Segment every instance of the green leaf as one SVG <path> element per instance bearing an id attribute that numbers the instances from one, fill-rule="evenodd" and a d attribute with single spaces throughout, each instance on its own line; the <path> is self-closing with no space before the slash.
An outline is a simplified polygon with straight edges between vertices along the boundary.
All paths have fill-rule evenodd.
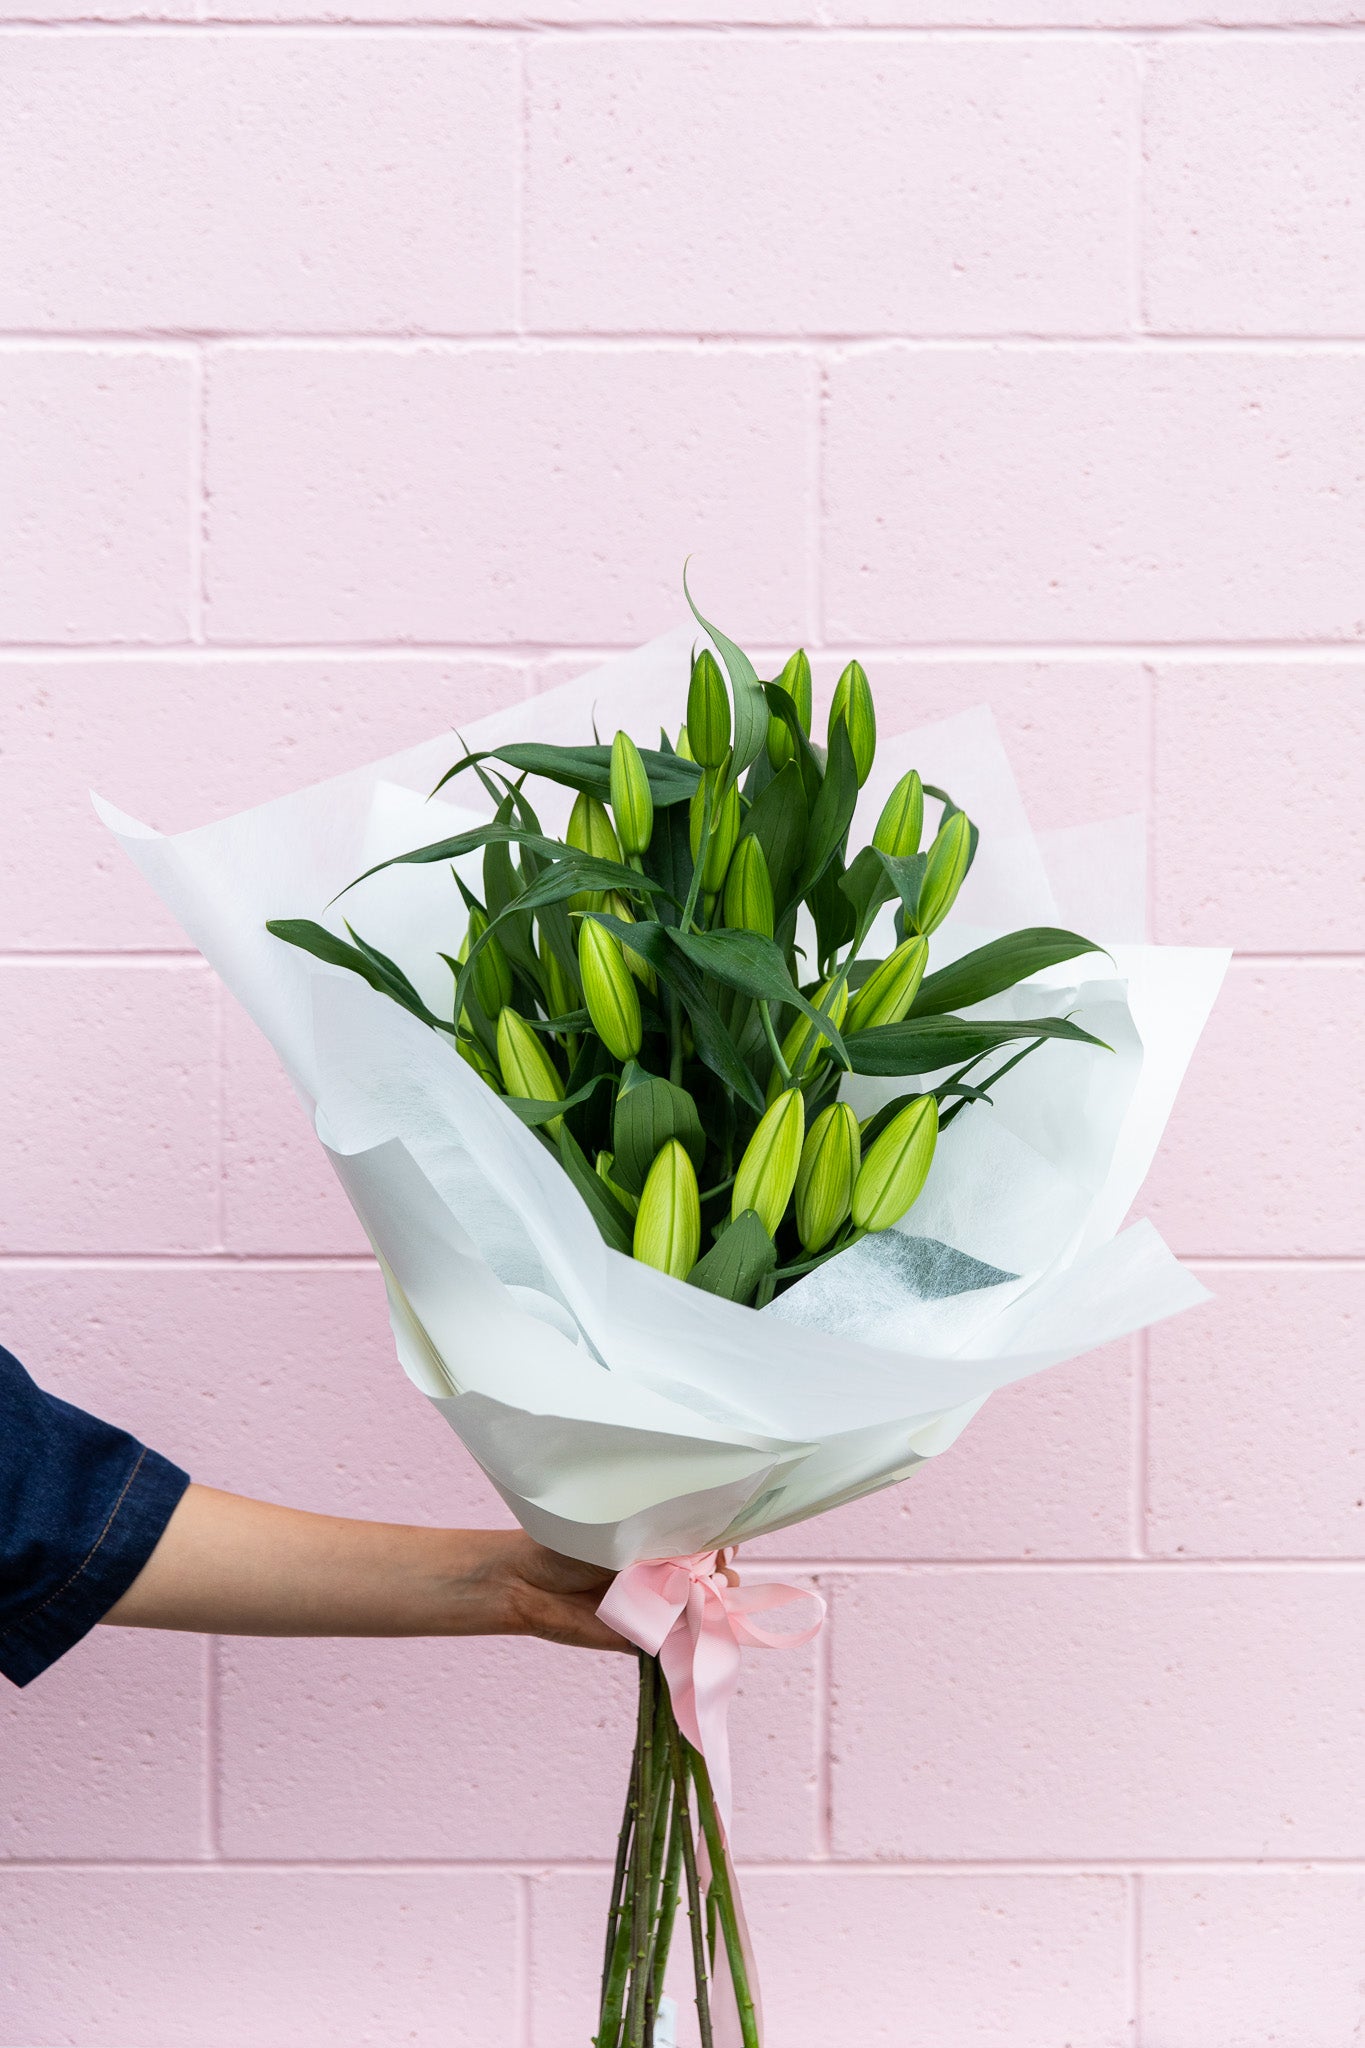
<path id="1" fill-rule="evenodd" d="M 589 1164 L 581 1148 L 565 1125 L 558 1136 L 559 1156 L 566 1172 L 586 1203 L 603 1238 L 609 1246 L 629 1256 L 633 1248 L 634 1223 L 625 1207 L 611 1192 Z"/>
<path id="2" fill-rule="evenodd" d="M 803 995 L 791 978 L 785 958 L 774 942 L 757 933 L 736 928 L 689 934 L 669 928 L 672 941 L 700 971 L 748 996 L 794 1007 L 807 1016 L 830 1043 L 841 1062 L 847 1063 L 843 1042 L 837 1027 Z"/>
<path id="3" fill-rule="evenodd" d="M 610 1077 L 605 1073 L 597 1075 L 585 1086 L 561 1099 L 540 1101 L 505 1095 L 501 1098 L 507 1107 L 524 1123 L 532 1127 L 544 1125 L 584 1102 L 593 1094 L 599 1084 Z"/>
<path id="4" fill-rule="evenodd" d="M 882 1026 L 847 1034 L 845 1041 L 853 1072 L 882 1076 L 927 1074 L 952 1063 L 973 1058 L 1017 1039 L 1050 1037 L 1112 1049 L 1068 1019 L 1058 1018 L 977 1021 L 944 1015 Z"/>
<path id="5" fill-rule="evenodd" d="M 575 851 L 550 865 L 521 894 L 514 903 L 493 918 L 471 946 L 457 978 L 453 1014 L 458 1017 L 467 1000 L 473 968 L 483 947 L 511 918 L 554 904 L 562 904 L 581 891 L 620 888 L 624 876 L 626 885 L 652 892 L 656 885 L 619 864 Z M 577 980 L 576 961 L 573 972 Z"/>
<path id="6" fill-rule="evenodd" d="M 435 1018 L 395 964 L 361 942 L 353 947 L 317 922 L 306 920 L 270 920 L 265 927 L 271 935 L 306 952 L 327 964 L 344 968 L 356 974 L 375 990 L 388 996 L 435 1028 L 451 1031 L 452 1027 Z"/>
<path id="7" fill-rule="evenodd" d="M 660 886 L 622 863 L 589 856 L 520 826 L 492 823 L 383 861 L 365 872 L 337 894 L 340 898 L 372 875 L 397 865 L 426 865 L 456 860 L 466 854 L 495 842 L 512 842 L 528 847 L 551 864 L 571 860 L 581 863 L 591 861 L 596 871 L 595 877 L 575 886 L 597 889 L 633 890 L 654 894 Z M 528 891 L 518 897 L 519 908 L 531 909 Z"/>
<path id="8" fill-rule="evenodd" d="M 882 867 L 893 892 L 899 896 L 903 912 L 912 923 L 916 914 L 928 860 L 927 851 L 910 856 L 893 856 L 869 847 Z"/>
<path id="9" fill-rule="evenodd" d="M 650 845 L 642 857 L 645 873 L 658 884 L 662 901 L 665 906 L 671 901 L 679 907 L 671 916 L 666 908 L 658 913 L 668 922 L 675 921 L 692 885 L 693 870 L 687 810 L 679 805 L 656 813 L 655 826 Z"/>
<path id="10" fill-rule="evenodd" d="M 846 872 L 837 851 L 820 877 L 807 891 L 807 900 L 816 928 L 817 952 L 822 963 L 828 964 L 837 950 L 852 938 L 855 932 L 855 915 L 852 905 L 842 887 Z"/>
<path id="11" fill-rule="evenodd" d="M 778 682 L 763 685 L 771 714 L 782 720 L 791 736 L 795 752 L 795 759 L 786 765 L 796 767 L 801 777 L 808 810 L 814 805 L 822 782 L 823 770 L 802 722 L 795 700 Z"/>
<path id="12" fill-rule="evenodd" d="M 687 1151 L 696 1170 L 701 1170 L 707 1144 L 696 1105 L 688 1091 L 662 1078 L 648 1074 L 632 1061 L 623 1073 L 617 1095 L 612 1130 L 615 1178 L 630 1192 L 638 1195 L 659 1150 L 671 1139 L 678 1139 Z"/>
<path id="13" fill-rule="evenodd" d="M 1046 967 L 1100 949 L 1085 938 L 1065 930 L 1045 927 L 1021 929 L 989 943 L 924 978 L 910 1013 L 912 1018 L 963 1008 L 999 994 Z"/>
<path id="14" fill-rule="evenodd" d="M 688 1274 L 686 1283 L 742 1304 L 750 1302 L 761 1279 L 776 1267 L 776 1247 L 755 1211 L 751 1209 L 743 1212 L 726 1225 L 712 1247 Z"/>
<path id="15" fill-rule="evenodd" d="M 809 893 L 844 844 L 855 809 L 859 790 L 857 772 L 845 722 L 839 721 L 832 737 L 821 787 L 811 811 L 804 858 L 795 887 L 795 894 L 804 897 Z"/>
<path id="16" fill-rule="evenodd" d="M 938 830 L 961 810 L 946 790 L 934 785 L 923 784 L 924 794 L 939 800 L 944 806 L 939 822 Z M 969 872 L 976 856 L 980 836 L 978 827 L 969 818 L 969 848 L 966 871 Z"/>
<path id="17" fill-rule="evenodd" d="M 731 775 L 736 780 L 766 744 L 768 721 L 768 706 L 756 672 L 747 654 L 702 616 L 692 599 L 684 565 L 683 580 L 686 600 L 695 618 L 710 637 L 720 654 L 730 682 L 734 711 L 734 727 Z"/>
<path id="18" fill-rule="evenodd" d="M 432 791 L 433 796 L 460 773 L 486 759 L 496 759 L 524 773 L 532 773 L 566 787 L 581 791 L 607 802 L 610 795 L 610 746 L 572 747 L 533 742 L 512 743 L 485 753 L 468 755 L 445 774 Z M 655 806 L 664 807 L 689 799 L 701 770 L 669 751 L 640 749 Z"/>
<path id="19" fill-rule="evenodd" d="M 766 1105 L 764 1094 L 743 1058 L 718 1009 L 704 991 L 700 977 L 687 959 L 670 943 L 674 929 L 649 920 L 628 924 L 606 913 L 593 913 L 599 922 L 646 959 L 678 997 L 688 1015 L 698 1058 L 735 1094 L 761 1115 Z"/>
<path id="20" fill-rule="evenodd" d="M 886 901 L 893 892 L 878 850 L 869 844 L 861 849 L 845 873 L 838 878 L 837 885 L 852 907 L 856 922 L 860 923 L 874 905 Z"/>
<path id="21" fill-rule="evenodd" d="M 792 883 L 804 848 L 809 816 L 801 772 L 795 762 L 788 762 L 755 798 L 744 820 L 741 835 L 750 834 L 758 840 L 766 858 L 775 901 L 780 912 L 791 899 Z"/>

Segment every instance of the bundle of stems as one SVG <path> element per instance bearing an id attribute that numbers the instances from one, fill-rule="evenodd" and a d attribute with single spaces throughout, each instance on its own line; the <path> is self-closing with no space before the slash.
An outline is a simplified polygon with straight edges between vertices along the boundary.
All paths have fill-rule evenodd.
<path id="1" fill-rule="evenodd" d="M 705 1761 L 681 1734 L 658 1659 L 640 1653 L 637 1731 L 614 1872 L 603 1965 L 599 2024 L 592 2048 L 651 2048 L 679 1905 L 685 1896 L 701 2048 L 713 2048 L 711 1987 L 721 1958 L 730 1974 L 744 2048 L 759 2048 L 758 2018 L 724 1835 Z M 698 1843 L 705 1843 L 705 1889 Z"/>

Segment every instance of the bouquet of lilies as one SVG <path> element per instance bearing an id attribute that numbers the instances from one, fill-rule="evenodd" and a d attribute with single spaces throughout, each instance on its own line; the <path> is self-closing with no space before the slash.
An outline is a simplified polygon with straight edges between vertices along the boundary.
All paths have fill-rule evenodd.
<path id="1" fill-rule="evenodd" d="M 870 681 L 856 660 L 839 675 L 821 745 L 812 738 L 812 668 L 800 650 L 767 682 L 740 648 L 696 613 L 705 643 L 645 651 L 686 703 L 685 721 L 650 744 L 623 723 L 609 742 L 502 736 L 496 715 L 452 763 L 427 749 L 173 842 L 109 817 L 280 1049 L 380 1256 L 401 1356 L 534 1535 L 622 1573 L 603 1610 L 641 1645 L 638 1727 L 610 1900 L 595 2048 L 644 2048 L 652 2042 L 676 1918 L 685 1905 L 700 2039 L 758 2046 L 761 2018 L 727 1839 L 729 1792 L 722 1720 L 738 1642 L 778 1643 L 752 1617 L 788 1595 L 734 1584 L 733 1543 L 889 1482 L 947 1445 L 993 1387 L 1197 1300 L 1201 1292 L 1144 1225 L 1116 1237 L 1221 974 L 1220 956 L 1112 952 L 1054 921 L 958 933 L 950 920 L 990 829 L 896 745 L 887 775 Z M 854 816 L 874 779 L 882 794 L 864 844 Z"/>

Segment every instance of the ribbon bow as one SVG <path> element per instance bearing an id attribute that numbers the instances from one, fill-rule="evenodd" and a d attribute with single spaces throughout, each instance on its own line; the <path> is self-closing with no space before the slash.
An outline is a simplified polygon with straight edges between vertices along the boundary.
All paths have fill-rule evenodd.
<path id="1" fill-rule="evenodd" d="M 741 1646 L 781 1649 L 799 1648 L 813 1639 L 823 1624 L 826 1604 L 820 1595 L 783 1584 L 739 1585 L 731 1567 L 732 1548 L 654 1562 L 636 1563 L 617 1574 L 597 1610 L 601 1619 L 647 1654 L 659 1656 L 679 1728 L 706 1762 L 717 1807 L 728 1837 L 733 1794 L 726 1715 L 739 1677 Z M 813 1600 L 819 1612 L 806 1629 L 786 1632 L 757 1627 L 750 1616 Z"/>

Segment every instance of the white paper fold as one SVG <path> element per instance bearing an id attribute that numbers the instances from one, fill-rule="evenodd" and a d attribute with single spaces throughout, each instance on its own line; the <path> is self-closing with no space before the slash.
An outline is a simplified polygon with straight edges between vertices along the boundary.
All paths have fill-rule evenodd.
<path id="1" fill-rule="evenodd" d="M 343 929 L 331 899 L 374 861 L 452 833 L 490 814 L 470 776 L 430 803 L 426 794 L 460 751 L 453 735 L 235 817 L 166 839 L 95 799 L 102 817 L 278 1051 L 373 1245 L 385 1277 L 398 1356 L 533 1536 L 609 1568 L 782 1527 L 885 1484 L 948 1447 L 992 1390 L 1198 1302 L 1205 1293 L 1144 1222 L 1122 1231 L 1226 966 L 1226 954 L 1140 944 L 1141 840 L 1128 822 L 1041 841 L 1031 833 L 989 713 L 976 711 L 881 744 L 854 838 L 865 839 L 888 790 L 908 765 L 950 790 L 981 826 L 981 851 L 931 966 L 1016 925 L 1070 922 L 1106 947 L 979 1008 L 982 1015 L 1073 1014 L 1114 1050 L 1051 1042 L 999 1085 L 994 1108 L 970 1107 L 944 1134 L 924 1196 L 893 1233 L 865 1240 L 756 1313 L 685 1286 L 607 1248 L 559 1164 L 443 1040 L 359 981 L 269 937 L 266 919 L 309 916 Z M 474 749 L 525 737 L 574 743 L 625 724 L 644 744 L 681 717 L 692 632 L 677 632 L 574 682 L 462 729 Z M 401 963 L 433 1008 L 446 1006 L 464 912 L 447 867 L 392 869 L 355 889 L 343 908 L 358 929 Z M 852 1079 L 845 1089 L 861 1113 L 908 1084 Z M 546 828 L 563 825 L 570 793 L 536 788 Z"/>

